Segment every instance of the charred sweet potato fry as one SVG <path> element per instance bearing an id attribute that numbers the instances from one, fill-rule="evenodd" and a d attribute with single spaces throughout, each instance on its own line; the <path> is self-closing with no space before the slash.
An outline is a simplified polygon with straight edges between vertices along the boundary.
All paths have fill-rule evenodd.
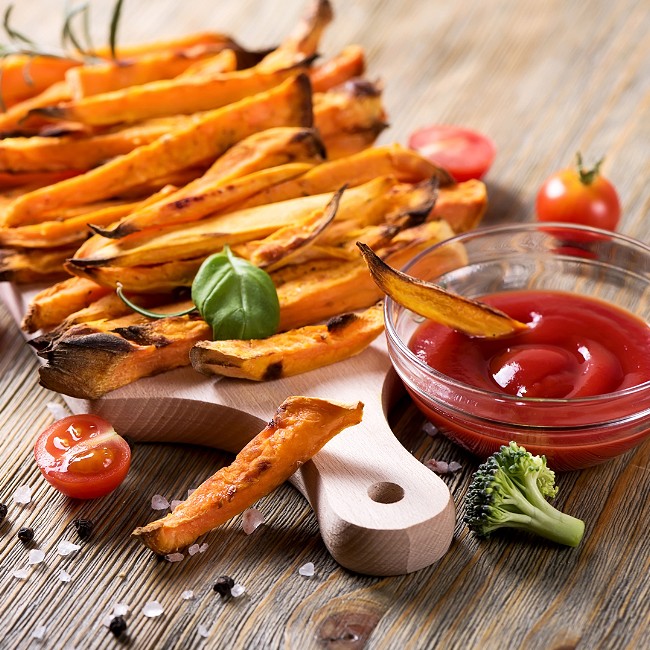
<path id="1" fill-rule="evenodd" d="M 35 338 L 31 343 L 39 350 L 38 354 L 46 360 L 46 364 L 39 369 L 40 383 L 46 388 L 68 395 L 85 399 L 94 399 L 138 379 L 189 364 L 189 352 L 193 344 L 210 337 L 211 328 L 199 317 L 189 316 L 162 319 L 152 322 L 136 313 L 116 320 L 87 322 L 74 325 L 58 338 L 45 337 L 44 341 Z"/>
<path id="2" fill-rule="evenodd" d="M 7 138 L 0 141 L 0 170 L 13 173 L 76 170 L 85 171 L 104 163 L 113 158 L 130 152 L 139 147 L 153 142 L 162 136 L 188 123 L 184 116 L 146 121 L 130 127 L 116 129 L 102 134 L 74 134 Z"/>
<path id="3" fill-rule="evenodd" d="M 314 398 L 296 396 L 287 398 L 280 406 L 271 421 L 236 457 L 232 464 L 219 470 L 202 484 L 168 516 L 136 529 L 133 534 L 156 553 L 167 554 L 188 546 L 200 536 L 221 525 L 250 506 L 284 482 L 303 464 L 311 458 L 333 437 L 345 428 L 358 424 L 362 419 L 363 404 L 350 405 Z"/>
<path id="4" fill-rule="evenodd" d="M 213 110 L 269 90 L 289 78 L 295 77 L 301 70 L 295 66 L 288 69 L 265 72 L 250 69 L 205 76 L 185 76 L 172 79 L 152 82 L 64 103 L 32 109 L 31 115 L 53 120 L 73 121 L 92 126 L 102 126 L 123 123 L 128 124 L 159 117 L 187 114 Z"/>
<path id="5" fill-rule="evenodd" d="M 185 73 L 198 62 L 212 61 L 217 58 L 221 72 L 234 70 L 237 66 L 237 57 L 233 50 L 229 48 L 229 40 L 219 43 L 196 44 L 182 49 L 173 49 L 148 53 L 131 59 L 112 60 L 92 65 L 83 65 L 69 70 L 66 74 L 66 80 L 72 92 L 74 101 L 93 96 L 108 93 L 130 87 L 173 78 Z M 228 53 L 222 57 L 218 56 L 222 50 Z"/>
<path id="6" fill-rule="evenodd" d="M 75 247 L 50 248 L 45 251 L 37 249 L 14 248 L 0 249 L 0 281 L 7 281 L 19 284 L 23 284 L 59 281 L 67 276 L 63 266 L 66 259 L 74 255 Z"/>
<path id="7" fill-rule="evenodd" d="M 311 92 L 308 80 L 304 75 L 289 79 L 271 90 L 203 114 L 188 126 L 85 173 L 79 176 L 22 196 L 5 209 L 4 220 L 6 225 L 14 226 L 40 222 L 48 212 L 107 198 L 162 176 L 217 157 L 236 142 L 258 131 L 275 126 L 312 126 Z"/>
<path id="8" fill-rule="evenodd" d="M 76 277 L 70 277 L 41 291 L 30 302 L 27 311 L 22 323 L 22 328 L 28 332 L 33 332 L 39 329 L 45 329 L 57 325 L 72 313 L 85 308 L 112 290 L 87 279 Z"/>
<path id="9" fill-rule="evenodd" d="M 342 84 L 353 78 L 361 77 L 365 71 L 365 55 L 362 47 L 358 45 L 351 45 L 346 47 L 336 56 L 320 65 L 313 68 L 309 73 L 314 92 L 324 92 Z"/>
<path id="10" fill-rule="evenodd" d="M 143 201 L 129 201 L 119 200 L 100 202 L 85 207 L 66 210 L 59 213 L 57 217 L 52 216 L 51 220 L 36 224 L 12 228 L 0 229 L 0 245 L 4 245 L 29 248 L 50 248 L 70 244 L 80 243 L 90 235 L 88 224 L 110 225 L 127 215 L 133 210 L 172 193 L 176 189 L 172 186 L 168 186 Z"/>
<path id="11" fill-rule="evenodd" d="M 274 50 L 262 59 L 258 66 L 260 70 L 277 70 L 292 66 L 306 59 L 313 58 L 317 53 L 321 37 L 325 29 L 333 19 L 333 10 L 329 0 L 312 0 L 311 5 L 301 20 L 285 40 Z"/>
<path id="12" fill-rule="evenodd" d="M 313 167 L 313 164 L 296 162 L 257 171 L 242 177 L 228 180 L 216 179 L 209 183 L 202 178 L 197 179 L 197 188 L 186 187 L 142 210 L 134 210 L 120 223 L 106 230 L 98 226 L 105 225 L 98 222 L 93 223 L 93 231 L 105 237 L 114 238 L 118 235 L 133 234 L 145 224 L 157 229 L 170 224 L 176 226 L 188 222 L 195 222 L 208 215 L 215 215 L 227 211 L 256 193 L 276 184 L 301 175 Z"/>
<path id="13" fill-rule="evenodd" d="M 12 54 L 2 58 L 0 62 L 0 91 L 5 108 L 9 108 L 18 103 L 38 95 L 55 84 L 64 80 L 66 71 L 80 64 L 69 59 L 39 56 L 32 56 L 25 54 Z"/>
<path id="14" fill-rule="evenodd" d="M 268 338 L 248 341 L 201 341 L 193 347 L 190 354 L 191 363 L 196 370 L 207 375 L 214 374 L 258 381 L 272 380 L 302 373 L 332 364 L 360 353 L 383 331 L 383 307 L 381 303 L 361 313 L 348 312 L 332 318 L 326 324 L 301 327 L 274 335 Z"/>
<path id="15" fill-rule="evenodd" d="M 103 237 L 120 238 L 153 227 L 190 222 L 205 214 L 201 197 L 207 186 L 223 188 L 223 192 L 230 195 L 235 194 L 235 199 L 243 203 L 242 190 L 247 191 L 244 179 L 255 173 L 293 163 L 317 163 L 322 161 L 326 153 L 315 129 L 292 127 L 278 127 L 256 133 L 236 144 L 218 158 L 202 176 L 184 187 L 166 201 L 161 201 L 142 210 L 137 210 L 122 220 L 115 228 L 98 231 Z M 255 194 L 264 192 L 257 183 L 253 183 Z M 237 187 L 237 180 L 242 178 L 242 185 Z M 232 189 L 228 184 L 233 183 Z"/>

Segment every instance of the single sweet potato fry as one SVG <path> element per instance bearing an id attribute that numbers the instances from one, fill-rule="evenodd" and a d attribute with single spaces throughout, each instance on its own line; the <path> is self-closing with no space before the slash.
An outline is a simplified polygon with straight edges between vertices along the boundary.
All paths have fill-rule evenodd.
<path id="1" fill-rule="evenodd" d="M 271 336 L 265 339 L 250 340 L 202 341 L 196 344 L 189 354 L 194 369 L 206 375 L 219 375 L 257 381 L 266 381 L 299 374 L 341 361 L 362 352 L 383 330 L 383 305 L 379 303 L 361 313 L 348 312 L 332 318 L 326 324 L 306 326 Z"/>
<path id="2" fill-rule="evenodd" d="M 221 525 L 250 506 L 284 482 L 303 464 L 313 456 L 335 435 L 346 428 L 358 424 L 362 419 L 363 404 L 348 405 L 310 397 L 295 396 L 288 398 L 281 404 L 272 420 L 236 457 L 232 464 L 219 470 L 202 484 L 168 516 L 135 530 L 133 535 L 138 537 L 157 554 L 165 554 L 174 552 L 191 544 L 201 535 Z"/>

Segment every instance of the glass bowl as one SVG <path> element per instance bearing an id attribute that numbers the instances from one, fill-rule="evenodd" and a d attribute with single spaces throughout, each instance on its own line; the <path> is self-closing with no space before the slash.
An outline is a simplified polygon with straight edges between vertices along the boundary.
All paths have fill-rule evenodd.
<path id="1" fill-rule="evenodd" d="M 388 297 L 385 303 L 386 333 L 390 357 L 396 371 L 417 406 L 448 437 L 482 459 L 512 440 L 534 453 L 544 454 L 554 470 L 574 470 L 598 464 L 619 455 L 640 444 L 650 434 L 650 381 L 616 392 L 581 398 L 543 398 L 521 397 L 474 387 L 451 378 L 429 366 L 409 349 L 409 341 L 423 320 Z M 402 269 L 406 273 L 470 298 L 477 298 L 491 293 L 533 289 L 569 292 L 596 298 L 628 311 L 648 325 L 650 321 L 650 247 L 628 237 L 592 228 L 552 223 L 523 224 L 487 227 L 460 235 L 427 249 Z"/>

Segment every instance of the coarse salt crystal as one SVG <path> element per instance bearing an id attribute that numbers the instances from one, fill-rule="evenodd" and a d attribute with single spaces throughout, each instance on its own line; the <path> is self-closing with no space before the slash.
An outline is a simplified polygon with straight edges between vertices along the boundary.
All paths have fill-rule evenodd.
<path id="1" fill-rule="evenodd" d="M 173 563 L 182 561 L 184 559 L 184 555 L 182 553 L 177 552 L 173 553 L 172 553 L 165 556 L 166 560 Z"/>
<path id="2" fill-rule="evenodd" d="M 170 504 L 171 509 L 174 510 L 181 504 L 184 502 L 181 500 L 172 500 Z"/>
<path id="3" fill-rule="evenodd" d="M 255 508 L 250 508 L 245 510 L 242 517 L 242 530 L 248 535 L 252 534 L 261 524 L 265 522 L 265 518 L 262 512 Z"/>
<path id="4" fill-rule="evenodd" d="M 54 419 L 58 420 L 62 419 L 71 415 L 70 410 L 63 405 L 55 402 L 47 402 L 46 407 Z"/>
<path id="5" fill-rule="evenodd" d="M 462 465 L 459 463 L 455 461 L 451 461 L 449 464 L 449 471 L 453 473 L 462 469 Z"/>
<path id="6" fill-rule="evenodd" d="M 80 545 L 73 543 L 67 540 L 62 540 L 58 545 L 57 550 L 58 554 L 62 556 L 67 556 L 74 552 L 79 550 L 81 547 Z"/>
<path id="7" fill-rule="evenodd" d="M 200 553 L 204 553 L 209 547 L 209 544 L 207 543 L 202 543 L 199 547 L 199 551 Z"/>
<path id="8" fill-rule="evenodd" d="M 431 470 L 438 474 L 444 474 L 449 473 L 449 464 L 444 461 L 439 461 L 435 459 L 428 459 L 425 464 Z"/>
<path id="9" fill-rule="evenodd" d="M 315 573 L 315 567 L 312 562 L 308 562 L 302 566 L 298 569 L 298 573 L 303 576 L 308 577 L 312 577 Z"/>
<path id="10" fill-rule="evenodd" d="M 41 563 L 45 558 L 45 554 L 42 550 L 38 549 L 33 549 L 29 551 L 28 562 L 29 565 L 33 565 Z"/>
<path id="11" fill-rule="evenodd" d="M 164 609 L 160 603 L 156 601 L 148 601 L 142 609 L 142 614 L 147 617 L 154 618 L 159 616 L 164 613 Z"/>
<path id="12" fill-rule="evenodd" d="M 110 614 L 106 614 L 102 619 L 102 625 L 106 627 L 109 627 L 112 620 L 113 620 L 114 616 L 115 615 Z"/>
<path id="13" fill-rule="evenodd" d="M 29 574 L 29 570 L 25 568 L 21 569 L 15 570 L 12 573 L 13 577 L 23 580 L 27 579 L 27 578 Z"/>
<path id="14" fill-rule="evenodd" d="M 189 489 L 188 489 L 187 493 L 188 499 L 192 494 L 192 493 L 196 491 L 196 488 L 191 488 Z"/>
<path id="15" fill-rule="evenodd" d="M 193 600 L 194 598 L 194 592 L 191 590 L 186 590 L 181 593 L 181 598 L 184 600 Z"/>
<path id="16" fill-rule="evenodd" d="M 169 509 L 170 505 L 167 499 L 161 495 L 155 494 L 151 500 L 151 508 L 154 510 L 162 510 Z"/>
<path id="17" fill-rule="evenodd" d="M 203 638 L 207 638 L 209 635 L 209 631 L 205 625 L 199 623 L 198 628 L 198 634 Z"/>
<path id="18" fill-rule="evenodd" d="M 239 584 L 235 584 L 231 589 L 231 595 L 234 599 L 240 596 L 245 593 L 245 588 L 243 585 Z"/>
<path id="19" fill-rule="evenodd" d="M 46 630 L 46 626 L 42 625 L 38 625 L 34 630 L 32 633 L 32 638 L 34 638 L 38 640 L 43 640 L 45 636 Z"/>
<path id="20" fill-rule="evenodd" d="M 130 609 L 128 605 L 121 603 L 115 603 L 114 607 L 113 608 L 113 616 L 125 616 L 128 614 L 129 610 Z"/>
<path id="21" fill-rule="evenodd" d="M 65 570 L 61 569 L 58 575 L 59 580 L 62 582 L 67 583 L 71 581 L 72 576 L 68 573 Z"/>
<path id="22" fill-rule="evenodd" d="M 20 505 L 26 505 L 31 502 L 32 492 L 31 487 L 27 485 L 22 485 L 17 488 L 14 493 L 13 498 L 14 502 Z"/>
<path id="23" fill-rule="evenodd" d="M 422 427 L 422 431 L 427 435 L 433 437 L 437 436 L 439 432 L 438 428 L 430 422 L 426 421 Z"/>
<path id="24" fill-rule="evenodd" d="M 189 555 L 192 556 L 200 552 L 200 548 L 198 544 L 194 544 L 187 548 L 187 550 Z"/>

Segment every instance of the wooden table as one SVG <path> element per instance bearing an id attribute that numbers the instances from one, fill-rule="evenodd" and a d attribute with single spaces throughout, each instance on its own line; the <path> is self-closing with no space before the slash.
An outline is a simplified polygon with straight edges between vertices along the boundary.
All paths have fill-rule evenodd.
<path id="1" fill-rule="evenodd" d="M 37 385 L 37 362 L 7 312 L 0 306 L 0 501 L 9 503 L 9 516 L 0 526 L 1 648 L 119 647 L 101 621 L 117 601 L 130 606 L 128 635 L 133 648 L 507 648 L 645 648 L 650 627 L 650 508 L 650 443 L 604 466 L 560 476 L 559 507 L 586 521 L 586 538 L 577 550 L 540 541 L 503 534 L 479 543 L 460 522 L 450 551 L 438 564 L 406 576 L 381 579 L 351 574 L 332 561 L 319 537 L 316 519 L 300 495 L 287 484 L 259 503 L 268 522 L 251 536 L 242 534 L 238 520 L 208 536 L 209 550 L 177 565 L 158 561 L 128 536 L 135 525 L 151 519 L 150 497 L 157 492 L 176 499 L 230 458 L 214 450 L 170 445 L 138 445 L 129 479 L 115 495 L 89 504 L 70 501 L 53 491 L 39 476 L 31 454 L 35 435 L 53 419 L 46 404 L 63 400 Z M 618 186 L 625 214 L 619 230 L 648 242 L 650 107 L 650 12 L 637 0 L 574 2 L 519 0 L 453 3 L 419 0 L 341 0 L 335 3 L 338 19 L 326 34 L 322 53 L 329 54 L 354 41 L 366 47 L 370 78 L 382 78 L 391 127 L 380 140 L 404 142 L 412 128 L 434 122 L 465 124 L 490 134 L 498 144 L 498 157 L 486 180 L 491 199 L 486 223 L 532 220 L 535 191 L 550 172 L 571 162 L 577 149 L 591 162 L 606 153 L 605 172 Z M 303 10 L 303 0 L 218 0 L 211 2 L 150 1 L 126 3 L 121 35 L 124 43 L 212 28 L 233 33 L 245 46 L 271 46 L 287 33 Z M 445 478 L 462 517 L 464 495 L 477 461 L 441 437 L 430 438 L 422 429 L 423 419 L 405 399 L 393 415 L 394 432 L 419 459 L 457 460 L 464 469 Z M 41 40 L 56 40 L 63 2 L 21 0 L 14 13 L 14 24 Z M 27 551 L 15 536 L 21 525 L 34 527 L 37 546 L 47 552 L 47 562 L 33 568 L 27 581 L 15 579 L 11 571 L 26 564 Z M 92 518 L 98 526 L 91 542 L 66 559 L 55 551 L 61 539 L 76 540 L 71 523 L 77 517 Z M 215 578 L 228 573 L 247 588 L 244 596 L 225 602 L 211 590 Z M 97 40 L 105 39 L 110 2 L 92 2 Z M 22 509 L 11 502 L 14 490 L 25 483 L 34 488 L 33 503 Z M 161 602 L 166 612 L 159 618 L 144 618 L 140 609 L 151 599 Z M 316 567 L 315 577 L 300 577 L 297 569 L 310 560 Z M 31 637 L 40 624 L 47 627 L 42 643 Z M 58 579 L 61 568 L 73 576 L 67 584 Z M 194 590 L 193 600 L 181 599 L 183 590 Z M 209 629 L 207 640 L 199 635 L 199 624 Z"/>

